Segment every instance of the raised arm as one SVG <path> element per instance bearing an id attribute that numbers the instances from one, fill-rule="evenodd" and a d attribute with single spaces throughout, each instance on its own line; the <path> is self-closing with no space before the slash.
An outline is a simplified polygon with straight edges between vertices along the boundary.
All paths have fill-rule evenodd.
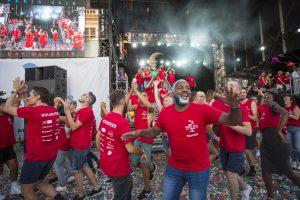
<path id="1" fill-rule="evenodd" d="M 139 136 L 141 136 L 149 138 L 154 138 L 162 132 L 162 129 L 159 128 L 155 126 L 152 127 L 152 128 L 141 130 L 137 130 L 126 133 L 122 135 L 121 139 L 124 140 L 131 138 L 135 138 Z"/>
<path id="2" fill-rule="evenodd" d="M 163 105 L 161 103 L 160 99 L 158 95 L 158 90 L 157 85 L 158 87 L 158 81 L 154 81 L 154 91 L 155 101 L 159 112 L 163 109 Z"/>

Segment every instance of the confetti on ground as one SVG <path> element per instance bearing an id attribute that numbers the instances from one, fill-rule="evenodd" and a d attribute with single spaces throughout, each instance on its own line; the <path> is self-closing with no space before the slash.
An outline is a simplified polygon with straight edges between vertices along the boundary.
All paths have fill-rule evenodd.
<path id="1" fill-rule="evenodd" d="M 225 200 L 230 199 L 229 194 L 229 190 L 227 181 L 221 169 L 219 160 L 212 164 L 210 174 L 210 178 L 208 192 L 208 199 L 213 200 Z M 279 176 L 274 176 L 274 190 L 276 195 L 275 199 L 280 200 L 284 199 L 289 200 L 296 200 L 295 193 L 297 189 L 287 178 Z M 165 163 L 165 156 L 161 155 L 154 155 L 153 159 L 158 167 L 154 178 L 151 184 L 153 192 L 151 200 L 161 200 L 163 191 L 162 191 Z M 256 167 L 257 173 L 255 177 L 251 177 L 243 176 L 244 180 L 253 188 L 250 199 L 255 200 L 266 199 L 266 192 L 262 178 L 260 168 L 260 161 L 257 156 L 256 163 Z M 88 200 L 113 200 L 112 184 L 106 182 L 107 178 L 99 171 L 96 172 L 98 183 L 100 183 L 104 191 L 102 194 L 93 198 L 88 198 Z M 13 195 L 9 196 L 9 185 L 8 170 L 5 166 L 5 170 L 0 178 L 0 194 L 6 193 L 7 199 L 16 200 L 22 199 L 20 195 Z M 143 187 L 141 170 L 137 169 L 133 169 L 133 184 L 132 199 L 136 200 Z M 74 182 L 69 184 L 66 190 L 61 193 L 67 198 L 65 199 L 72 199 L 76 192 L 76 187 Z M 21 169 L 24 156 L 21 145 L 17 143 L 16 148 L 18 159 L 20 169 Z M 180 200 L 185 200 L 189 199 L 188 187 L 186 184 L 181 195 Z M 91 189 L 88 183 L 87 179 L 85 179 L 84 186 L 84 190 L 88 193 Z M 43 200 L 46 199 L 43 195 L 39 193 L 39 199 Z"/>

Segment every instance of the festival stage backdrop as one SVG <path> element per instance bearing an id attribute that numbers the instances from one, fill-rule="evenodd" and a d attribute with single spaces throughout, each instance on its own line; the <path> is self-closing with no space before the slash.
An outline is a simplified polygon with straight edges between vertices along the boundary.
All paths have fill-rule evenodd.
<path id="1" fill-rule="evenodd" d="M 84 53 L 85 10 L 84 1 L 76 0 L 21 0 L 7 0 L 5 1 L 0 1 L 0 57 L 4 58 L 13 57 L 19 58 L 26 57 L 83 57 Z"/>

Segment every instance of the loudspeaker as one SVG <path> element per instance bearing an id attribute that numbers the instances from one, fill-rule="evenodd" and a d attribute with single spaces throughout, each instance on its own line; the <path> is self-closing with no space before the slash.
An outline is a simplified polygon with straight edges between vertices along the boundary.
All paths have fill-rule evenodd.
<path id="1" fill-rule="evenodd" d="M 54 97 L 60 97 L 65 99 L 67 96 L 67 71 L 57 66 L 48 66 L 44 67 L 30 68 L 25 70 L 25 81 L 28 85 L 28 90 L 31 91 L 33 87 L 37 86 L 38 87 L 43 87 L 49 90 L 50 95 L 50 99 L 47 103 L 48 105 L 52 105 L 53 107 L 54 101 L 53 103 Z"/>

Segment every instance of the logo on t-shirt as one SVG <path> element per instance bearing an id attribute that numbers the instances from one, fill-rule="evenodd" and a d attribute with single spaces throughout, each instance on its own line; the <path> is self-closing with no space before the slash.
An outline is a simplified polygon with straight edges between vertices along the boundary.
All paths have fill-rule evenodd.
<path id="1" fill-rule="evenodd" d="M 185 130 L 189 131 L 187 132 L 192 134 L 187 134 L 186 136 L 189 137 L 194 137 L 198 135 L 198 132 L 195 131 L 198 129 L 198 125 L 196 124 L 195 123 L 193 120 L 188 120 L 188 124 L 189 125 L 185 126 Z"/>
<path id="2" fill-rule="evenodd" d="M 141 115 L 142 115 L 142 119 L 148 118 L 147 117 L 147 112 L 145 111 L 143 111 Z"/>

